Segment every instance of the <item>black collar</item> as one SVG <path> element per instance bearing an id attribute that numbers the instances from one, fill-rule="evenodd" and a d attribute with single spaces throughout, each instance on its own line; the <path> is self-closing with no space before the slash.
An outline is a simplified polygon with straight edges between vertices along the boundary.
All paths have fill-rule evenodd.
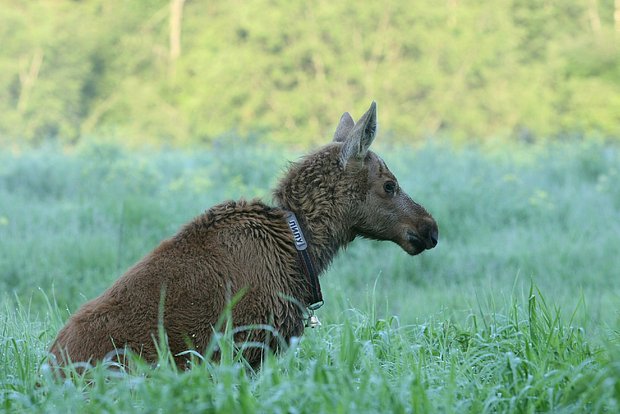
<path id="1" fill-rule="evenodd" d="M 310 303 L 307 307 L 311 312 L 321 307 L 324 304 L 317 272 L 315 270 L 313 262 L 307 249 L 308 245 L 300 225 L 294 213 L 290 211 L 287 211 L 286 219 L 293 235 L 301 266 L 310 284 L 312 298 Z"/>

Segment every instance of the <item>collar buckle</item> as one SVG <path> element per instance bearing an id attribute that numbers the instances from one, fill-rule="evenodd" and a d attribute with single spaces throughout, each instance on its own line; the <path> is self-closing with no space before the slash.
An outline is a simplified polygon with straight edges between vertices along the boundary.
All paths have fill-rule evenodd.
<path id="1" fill-rule="evenodd" d="M 325 302 L 321 299 L 320 301 L 313 303 L 308 306 L 307 305 L 307 309 L 313 312 L 314 311 L 320 308 L 324 303 Z"/>

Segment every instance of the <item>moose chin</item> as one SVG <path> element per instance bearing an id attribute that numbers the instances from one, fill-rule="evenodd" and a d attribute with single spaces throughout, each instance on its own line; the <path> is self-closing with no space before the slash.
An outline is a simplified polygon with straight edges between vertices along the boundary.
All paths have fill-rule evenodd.
<path id="1" fill-rule="evenodd" d="M 204 351 L 211 340 L 214 330 L 232 295 L 244 292 L 231 309 L 233 326 L 252 326 L 235 332 L 235 343 L 251 342 L 262 343 L 264 347 L 245 347 L 244 357 L 252 367 L 259 367 L 266 348 L 277 352 L 283 341 L 302 334 L 312 311 L 322 304 L 319 277 L 339 251 L 359 236 L 372 239 L 392 241 L 412 256 L 438 245 L 438 227 L 433 217 L 404 191 L 384 161 L 369 149 L 377 132 L 377 107 L 373 101 L 369 109 L 356 123 L 348 112 L 342 115 L 332 141 L 291 165 L 274 191 L 274 203 L 270 205 L 258 200 L 229 201 L 215 206 L 185 225 L 129 269 L 98 297 L 84 304 L 61 329 L 51 347 L 51 361 L 59 367 L 74 362 L 97 363 L 112 352 L 131 352 L 150 362 L 157 361 L 158 327 L 163 323 L 170 350 L 180 368 L 189 367 L 186 350 Z M 279 338 L 259 327 L 269 325 L 279 333 Z"/>

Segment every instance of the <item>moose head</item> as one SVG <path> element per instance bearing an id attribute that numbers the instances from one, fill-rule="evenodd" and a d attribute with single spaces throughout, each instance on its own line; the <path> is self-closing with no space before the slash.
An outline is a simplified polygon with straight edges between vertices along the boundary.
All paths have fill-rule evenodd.
<path id="1" fill-rule="evenodd" d="M 370 109 L 355 123 L 348 111 L 343 114 L 334 135 L 334 142 L 341 143 L 339 162 L 345 173 L 345 177 L 366 178 L 365 193 L 355 205 L 352 214 L 355 218 L 353 230 L 358 235 L 372 239 L 393 241 L 411 255 L 417 255 L 425 250 L 434 248 L 438 242 L 438 226 L 432 216 L 419 204 L 414 201 L 400 186 L 396 178 L 381 158 L 369 149 L 376 135 L 377 129 L 377 110 L 376 103 L 372 102 Z"/>

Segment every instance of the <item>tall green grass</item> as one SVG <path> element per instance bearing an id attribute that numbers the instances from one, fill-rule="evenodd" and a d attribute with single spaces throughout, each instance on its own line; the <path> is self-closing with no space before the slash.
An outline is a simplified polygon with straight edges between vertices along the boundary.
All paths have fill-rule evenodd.
<path id="1" fill-rule="evenodd" d="M 269 189 L 295 154 L 263 145 L 226 145 L 193 152 L 172 151 L 131 154 L 113 146 L 90 145 L 69 153 L 50 148 L 18 154 L 0 153 L 0 408 L 8 412 L 155 412 L 185 411 L 228 412 L 615 412 L 620 404 L 620 261 L 618 253 L 620 226 L 620 156 L 617 148 L 581 143 L 514 149 L 510 152 L 455 149 L 429 144 L 419 148 L 391 148 L 378 144 L 378 150 L 411 196 L 433 213 L 441 228 L 438 248 L 411 259 L 394 244 L 357 240 L 341 254 L 321 281 L 327 304 L 317 313 L 324 325 L 308 332 L 284 354 L 269 359 L 259 373 L 250 372 L 235 354 L 228 335 L 216 339 L 230 357 L 219 364 L 203 363 L 188 372 L 178 372 L 169 364 L 165 351 L 157 368 L 140 365 L 129 374 L 113 373 L 97 367 L 82 379 L 55 382 L 43 364 L 50 342 L 71 312 L 110 285 L 126 268 L 189 220 L 215 203 L 230 198 L 271 197 Z"/>
<path id="2" fill-rule="evenodd" d="M 221 363 L 203 363 L 186 372 L 178 372 L 164 353 L 155 368 L 138 363 L 131 373 L 108 371 L 99 366 L 73 381 L 57 381 L 46 366 L 37 371 L 41 357 L 42 342 L 30 333 L 42 328 L 18 315 L 18 320 L 4 321 L 5 337 L 27 328 L 20 342 L 3 343 L 3 359 L 13 361 L 3 371 L 2 408 L 9 412 L 75 412 L 261 412 L 437 412 L 472 413 L 495 412 L 614 412 L 618 409 L 620 364 L 617 344 L 604 349 L 592 347 L 583 328 L 572 326 L 546 304 L 539 292 L 533 291 L 527 303 L 515 301 L 508 305 L 508 313 L 499 313 L 487 308 L 471 313 L 467 321 L 460 323 L 436 315 L 422 324 L 401 325 L 397 318 L 377 319 L 361 311 L 349 310 L 344 318 L 309 332 L 280 356 L 269 358 L 258 373 L 249 371 L 235 353 L 229 335 L 215 339 L 224 356 Z"/>

